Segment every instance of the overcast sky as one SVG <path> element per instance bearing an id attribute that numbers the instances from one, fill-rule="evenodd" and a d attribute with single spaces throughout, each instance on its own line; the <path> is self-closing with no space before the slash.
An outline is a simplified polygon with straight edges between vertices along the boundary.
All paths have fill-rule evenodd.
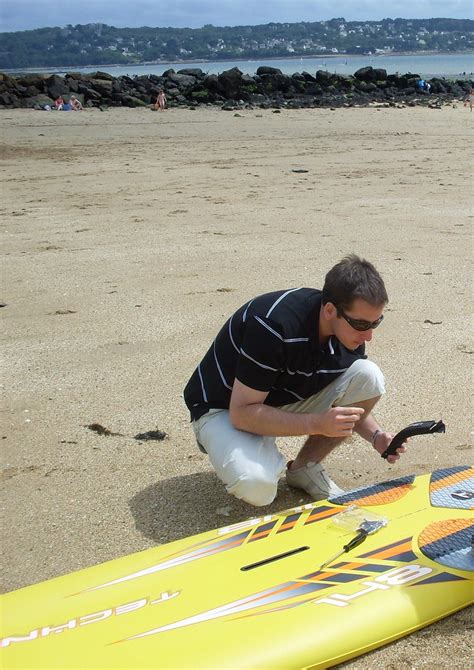
<path id="1" fill-rule="evenodd" d="M 473 0 L 0 0 L 0 31 L 18 31 L 50 26 L 61 26 L 101 22 L 118 27 L 198 27 L 211 23 L 216 26 L 252 25 L 276 22 L 319 21 L 341 16 L 348 20 L 376 20 L 384 18 L 431 18 L 435 17 L 454 18 L 473 18 Z"/>

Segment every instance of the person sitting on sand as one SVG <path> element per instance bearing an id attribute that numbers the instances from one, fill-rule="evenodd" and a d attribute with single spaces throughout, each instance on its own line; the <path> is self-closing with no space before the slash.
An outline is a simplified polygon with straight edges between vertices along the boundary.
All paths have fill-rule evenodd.
<path id="1" fill-rule="evenodd" d="M 55 109 L 59 111 L 60 111 L 63 109 L 64 105 L 64 101 L 62 97 L 63 96 L 58 96 L 55 101 L 54 104 Z"/>
<path id="2" fill-rule="evenodd" d="M 80 111 L 84 108 L 81 102 L 76 96 L 72 95 L 71 94 L 70 101 L 70 105 L 73 111 Z"/>
<path id="3" fill-rule="evenodd" d="M 167 103 L 167 101 L 165 93 L 163 89 L 160 89 L 158 93 L 158 94 L 155 105 L 155 109 L 163 111 L 166 107 Z"/>
<path id="4" fill-rule="evenodd" d="M 336 447 L 355 432 L 368 441 L 380 455 L 386 450 L 395 434 L 381 428 L 371 413 L 384 391 L 384 378 L 378 366 L 366 358 L 365 346 L 381 323 L 388 298 L 382 278 L 373 265 L 355 255 L 350 255 L 340 261 L 327 273 L 322 291 L 312 288 L 293 288 L 260 295 L 240 307 L 225 324 L 186 385 L 184 395 L 199 448 L 208 455 L 212 465 L 229 493 L 254 506 L 268 505 L 276 498 L 279 476 L 286 470 L 287 484 L 306 491 L 315 501 L 344 493 L 327 475 L 320 462 Z M 276 437 L 308 435 L 296 459 L 288 463 L 276 445 Z M 403 445 L 387 462 L 394 463 L 405 450 Z"/>

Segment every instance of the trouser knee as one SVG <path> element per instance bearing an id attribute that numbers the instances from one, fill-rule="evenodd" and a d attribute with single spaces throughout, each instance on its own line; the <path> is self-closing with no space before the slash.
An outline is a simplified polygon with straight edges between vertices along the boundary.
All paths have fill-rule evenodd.
<path id="1" fill-rule="evenodd" d="M 354 399 L 361 400 L 380 397 L 385 391 L 385 382 L 383 374 L 379 367 L 374 362 L 364 359 L 360 359 L 352 364 L 349 369 L 350 373 L 350 380 L 347 388 L 345 389 L 344 394 Z"/>
<path id="2" fill-rule="evenodd" d="M 227 487 L 227 492 L 251 505 L 258 507 L 267 505 L 273 502 L 277 494 L 277 490 L 278 482 L 270 478 L 263 472 L 259 473 L 248 473 L 242 474 L 240 478 L 233 484 Z"/>

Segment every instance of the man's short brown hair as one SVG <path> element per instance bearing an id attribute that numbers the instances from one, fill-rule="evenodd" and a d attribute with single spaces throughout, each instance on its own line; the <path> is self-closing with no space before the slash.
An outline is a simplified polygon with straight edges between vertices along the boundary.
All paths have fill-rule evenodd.
<path id="1" fill-rule="evenodd" d="M 330 302 L 343 309 L 349 309 L 355 299 L 360 298 L 374 306 L 385 305 L 389 300 L 383 280 L 373 264 L 354 254 L 345 257 L 328 272 L 325 278 L 322 297 L 323 304 Z"/>

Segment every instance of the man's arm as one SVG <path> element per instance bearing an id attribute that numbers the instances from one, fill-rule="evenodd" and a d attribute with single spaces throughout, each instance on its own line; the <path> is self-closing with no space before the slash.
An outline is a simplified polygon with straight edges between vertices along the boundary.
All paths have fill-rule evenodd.
<path id="1" fill-rule="evenodd" d="M 321 414 L 303 413 L 293 413 L 263 404 L 269 392 L 255 390 L 235 379 L 231 396 L 229 409 L 231 421 L 235 428 L 260 435 L 271 436 L 293 436 L 318 434 L 333 437 L 346 437 L 351 436 L 356 423 L 364 412 L 363 408 L 335 407 Z"/>
<path id="2" fill-rule="evenodd" d="M 366 412 L 356 426 L 355 431 L 363 438 L 370 442 L 376 451 L 381 454 L 387 449 L 396 433 L 393 433 L 384 431 L 379 425 L 371 413 Z M 392 464 L 399 459 L 401 454 L 405 452 L 405 447 L 402 446 L 397 449 L 397 454 L 392 455 L 387 458 L 387 461 Z"/>

